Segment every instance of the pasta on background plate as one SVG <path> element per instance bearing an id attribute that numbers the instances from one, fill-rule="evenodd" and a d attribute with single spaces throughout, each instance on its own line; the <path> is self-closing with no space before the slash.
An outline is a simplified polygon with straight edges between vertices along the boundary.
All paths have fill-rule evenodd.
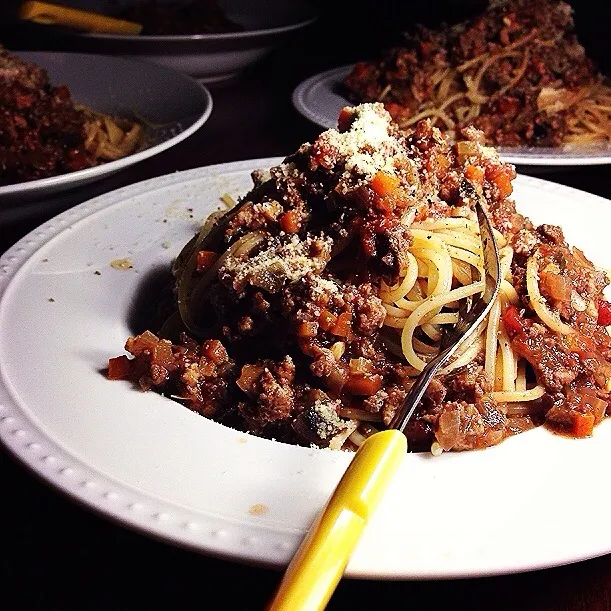
<path id="1" fill-rule="evenodd" d="M 144 129 L 138 122 L 122 117 L 114 117 L 77 104 L 73 101 L 70 89 L 65 84 L 51 84 L 47 71 L 42 67 L 23 60 L 6 50 L 0 44 L 0 185 L 9 185 L 56 176 L 84 169 L 125 157 L 135 152 L 144 145 Z"/>
<path id="2" fill-rule="evenodd" d="M 471 124 L 484 132 L 487 143 L 497 146 L 530 146 L 553 147 L 607 143 L 611 138 L 611 82 L 597 68 L 576 37 L 572 7 L 566 2 L 555 0 L 501 0 L 490 2 L 486 10 L 464 23 L 433 29 L 422 27 L 406 38 L 405 45 L 384 50 L 377 59 L 357 62 L 344 82 L 349 100 L 357 103 L 382 101 L 400 127 L 407 128 L 423 118 L 430 118 L 434 125 L 454 136 L 459 129 Z"/>
<path id="3" fill-rule="evenodd" d="M 502 281 L 500 294 L 486 320 L 431 383 L 406 430 L 410 450 L 439 452 L 485 448 L 540 424 L 575 437 L 587 437 L 609 412 L 611 339 L 605 326 L 611 323 L 611 306 L 602 296 L 609 279 L 577 249 L 566 244 L 560 226 L 536 226 L 518 212 L 511 198 L 515 167 L 501 162 L 495 150 L 484 145 L 482 132 L 467 127 L 453 144 L 426 118 L 407 130 L 400 129 L 380 102 L 343 108 L 336 129 L 327 130 L 276 166 L 252 173 L 253 186 L 230 211 L 213 214 L 175 259 L 173 296 L 164 321 L 126 342 L 126 354 L 109 359 L 108 378 L 134 380 L 143 389 L 161 392 L 200 414 L 234 428 L 287 443 L 354 450 L 370 433 L 388 426 L 417 375 L 437 352 L 443 328 L 456 322 L 459 303 L 482 290 L 482 253 L 473 203 L 480 199 L 492 223 L 501 257 Z"/>

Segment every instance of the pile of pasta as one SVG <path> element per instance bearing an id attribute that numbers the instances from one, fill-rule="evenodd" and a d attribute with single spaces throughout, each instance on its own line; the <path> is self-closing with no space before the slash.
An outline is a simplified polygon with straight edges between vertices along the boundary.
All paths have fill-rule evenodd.
<path id="1" fill-rule="evenodd" d="M 429 384 L 405 431 L 411 449 L 434 452 L 480 449 L 542 424 L 573 437 L 587 437 L 608 414 L 611 397 L 611 304 L 603 296 L 610 279 L 577 248 L 567 245 L 560 226 L 535 225 L 518 211 L 511 197 L 516 168 L 501 161 L 496 151 L 483 143 L 481 131 L 466 130 L 465 139 L 453 144 L 426 118 L 409 131 L 400 130 L 380 103 L 343 108 L 336 129 L 325 132 L 274 167 L 253 173 L 254 187 L 228 210 L 213 214 L 173 261 L 174 297 L 157 328 L 128 339 L 125 346 L 133 358 L 122 355 L 109 360 L 109 378 L 136 380 L 141 388 L 165 393 L 202 415 L 261 436 L 292 443 L 353 449 L 373 432 L 391 426 L 417 376 L 439 352 L 444 333 L 457 322 L 461 305 L 484 290 L 482 246 L 475 209 L 478 201 L 490 219 L 500 259 L 500 291 L 487 316 Z"/>
<path id="2" fill-rule="evenodd" d="M 565 2 L 553 0 L 510 0 L 502 2 L 491 2 L 486 10 L 467 22 L 437 30 L 422 28 L 408 39 L 406 46 L 388 49 L 376 60 L 358 62 L 345 80 L 349 97 L 356 103 L 382 101 L 401 128 L 407 128 L 426 118 L 453 136 L 464 126 L 474 125 L 485 133 L 489 143 L 498 146 L 541 146 L 580 145 L 608 142 L 611 138 L 611 86 L 608 78 L 599 72 L 575 36 L 571 6 Z"/>
<path id="3" fill-rule="evenodd" d="M 94 111 L 88 107 L 76 106 L 83 112 L 85 119 L 85 147 L 98 161 L 113 161 L 134 153 L 142 146 L 144 135 L 144 130 L 141 124 L 122 117 L 115 117 Z"/>

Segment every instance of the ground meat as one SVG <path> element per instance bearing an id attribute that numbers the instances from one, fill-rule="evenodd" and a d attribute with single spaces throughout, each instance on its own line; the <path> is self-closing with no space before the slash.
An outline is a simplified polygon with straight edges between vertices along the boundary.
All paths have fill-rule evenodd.
<path id="1" fill-rule="evenodd" d="M 575 390 L 570 390 L 565 394 L 558 394 L 553 397 L 553 402 L 545 414 L 545 421 L 552 428 L 562 433 L 575 434 L 582 437 L 584 432 L 589 433 L 593 426 L 601 422 L 607 413 L 609 404 L 609 392 L 596 390 L 590 387 L 582 387 Z"/>
<path id="2" fill-rule="evenodd" d="M 540 244 L 540 240 L 536 233 L 528 229 L 522 229 L 516 233 L 512 243 L 515 255 L 521 258 L 524 263 L 528 257 L 532 255 L 536 247 Z"/>
<path id="3" fill-rule="evenodd" d="M 567 247 L 566 242 L 561 228 L 554 225 L 543 224 L 538 227 L 536 231 L 541 240 L 545 243 L 557 246 L 562 246 Z"/>
<path id="4" fill-rule="evenodd" d="M 370 397 L 363 401 L 363 408 L 372 413 L 380 413 L 385 424 L 389 425 L 398 411 L 402 408 L 408 391 L 403 387 L 395 385 L 391 385 L 384 389 L 380 390 Z"/>
<path id="5" fill-rule="evenodd" d="M 580 360 L 577 354 L 572 353 L 565 344 L 562 337 L 552 332 L 543 325 L 538 323 L 526 324 L 523 333 L 513 338 L 512 345 L 518 354 L 526 359 L 534 369 L 538 378 L 550 391 L 560 391 L 577 378 L 580 371 Z"/>
<path id="6" fill-rule="evenodd" d="M 24 61 L 9 53 L 0 46 L 0 186 L 49 177 L 89 167 L 95 164 L 95 158 L 85 149 L 85 118 L 83 113 L 75 107 L 69 89 L 64 85 L 52 86 L 45 70 Z"/>
<path id="7" fill-rule="evenodd" d="M 604 287 L 609 283 L 604 271 L 596 269 L 580 250 L 576 248 L 571 249 L 567 246 L 560 228 L 555 226 L 543 225 L 536 230 L 542 237 L 544 244 L 539 247 L 533 255 L 538 259 L 539 283 L 541 293 L 564 320 L 577 324 L 591 323 L 596 321 L 597 314 L 595 304 Z"/>
<path id="8" fill-rule="evenodd" d="M 379 297 L 376 294 L 371 284 L 366 284 L 358 287 L 358 291 L 354 299 L 351 303 L 354 311 L 354 328 L 357 334 L 367 336 L 371 336 L 381 328 L 386 316 L 386 312 Z"/>
<path id="9" fill-rule="evenodd" d="M 260 361 L 252 365 L 246 365 L 247 372 L 243 367 L 241 376 L 237 383 L 250 396 L 256 400 L 251 403 L 243 403 L 240 411 L 250 425 L 255 430 L 262 430 L 269 424 L 281 420 L 286 420 L 292 416 L 295 408 L 295 396 L 293 385 L 295 374 L 295 366 L 291 358 L 288 356 L 278 363 L 271 361 Z M 257 374 L 253 374 L 253 369 Z"/>
<path id="10" fill-rule="evenodd" d="M 240 206 L 239 212 L 232 218 L 228 225 L 226 233 L 229 238 L 245 233 L 247 231 L 254 231 L 264 229 L 270 230 L 278 222 L 278 218 L 283 211 L 281 204 L 273 199 L 259 203 L 247 202 Z"/>
<path id="11" fill-rule="evenodd" d="M 435 425 L 435 435 L 438 442 L 444 450 L 465 450 L 485 447 L 496 444 L 509 434 L 507 430 L 508 421 L 504 412 L 496 403 L 492 396 L 492 384 L 485 374 L 481 366 L 470 365 L 444 377 L 442 383 L 447 389 L 447 393 L 453 399 L 442 404 L 437 403 L 428 420 Z"/>
<path id="12" fill-rule="evenodd" d="M 147 331 L 140 335 L 128 338 L 125 348 L 137 358 L 129 362 L 130 376 L 137 381 L 144 390 L 155 387 L 162 392 L 186 402 L 189 408 L 208 417 L 220 420 L 232 409 L 232 405 L 235 375 L 235 364 L 229 357 L 222 343 L 217 340 L 207 340 L 200 345 L 182 333 L 179 345 L 174 345 L 169 341 L 161 338 Z"/>
<path id="13" fill-rule="evenodd" d="M 497 146 L 530 146 L 557 147 L 566 140 L 569 111 L 565 106 L 555 110 L 553 103 L 564 92 L 591 85 L 603 79 L 575 36 L 572 9 L 568 3 L 555 0 L 510 0 L 491 3 L 465 22 L 450 27 L 443 25 L 434 30 L 417 24 L 405 33 L 405 44 L 384 49 L 372 60 L 357 62 L 344 80 L 345 94 L 350 101 L 356 103 L 382 101 L 397 123 L 404 128 L 412 125 L 415 116 L 437 108 L 433 116 L 436 125 L 454 135 L 470 124 L 480 130 L 486 141 Z M 477 82 L 477 92 L 469 91 L 469 102 L 465 98 L 468 78 Z M 464 110 L 476 99 L 478 113 L 464 117 Z M 543 93 L 550 94 L 550 104 L 543 104 Z M 492 57 L 498 57 L 497 61 L 484 63 Z M 438 91 L 446 87 L 445 96 Z"/>
<path id="14" fill-rule="evenodd" d="M 611 306 L 601 296 L 608 279 L 577 249 L 569 249 L 559 228 L 547 224 L 535 229 L 530 221 L 517 213 L 511 195 L 515 168 L 500 162 L 497 154 L 482 144 L 483 135 L 474 129 L 464 129 L 465 139 L 453 145 L 426 119 L 407 134 L 398 130 L 380 104 L 343 109 L 337 130 L 326 132 L 312 144 L 306 143 L 277 167 L 253 175 L 254 187 L 236 206 L 195 238 L 181 251 L 174 268 L 180 302 L 169 312 L 171 324 L 187 328 L 178 338 L 164 339 L 147 331 L 125 345 L 134 358 L 118 357 L 109 361 L 109 378 L 133 378 L 144 390 L 154 389 L 178 398 L 193 410 L 244 431 L 289 443 L 336 447 L 360 421 L 359 431 L 388 427 L 402 407 L 418 371 L 402 356 L 400 320 L 388 298 L 388 284 L 405 273 L 406 251 L 412 247 L 413 224 L 423 219 L 473 217 L 475 202 L 481 199 L 495 227 L 503 233 L 514 250 L 510 276 L 518 297 L 502 304 L 500 329 L 519 358 L 528 363 L 528 382 L 543 386 L 543 396 L 532 402 L 527 415 L 500 402 L 484 369 L 484 353 L 477 354 L 469 364 L 432 380 L 405 430 L 411 450 L 464 450 L 484 448 L 546 420 L 582 436 L 607 413 L 611 372 L 611 338 L 604 327 L 611 322 Z M 571 332 L 558 334 L 539 319 L 527 290 L 526 267 L 533 257 L 537 263 L 540 289 L 547 306 L 560 315 Z M 429 342 L 430 329 L 418 329 L 418 341 Z M 180 281 L 186 276 L 190 284 L 185 301 Z M 426 280 L 420 277 L 418 287 L 424 290 Z"/>

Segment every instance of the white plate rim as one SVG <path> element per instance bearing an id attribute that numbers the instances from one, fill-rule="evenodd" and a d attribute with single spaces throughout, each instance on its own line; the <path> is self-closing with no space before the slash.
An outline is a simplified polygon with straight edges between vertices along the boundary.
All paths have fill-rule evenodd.
<path id="1" fill-rule="evenodd" d="M 279 25 L 249 29 L 234 32 L 191 34 L 161 35 L 130 35 L 89 32 L 78 32 L 77 36 L 89 39 L 100 39 L 112 41 L 123 41 L 132 42 L 137 45 L 142 44 L 148 41 L 163 43 L 161 42 L 184 43 L 194 41 L 225 42 L 229 41 L 250 40 L 256 41 L 262 38 L 267 38 L 291 32 L 305 27 L 316 21 L 319 15 L 315 7 L 308 2 L 301 2 L 294 5 L 299 14 L 294 16 L 292 22 Z"/>
<path id="2" fill-rule="evenodd" d="M 345 76 L 350 72 L 354 64 L 346 64 L 341 66 L 320 72 L 301 81 L 293 90 L 291 98 L 294 108 L 305 117 L 322 128 L 327 129 L 336 127 L 337 121 L 336 115 L 341 108 L 343 102 L 347 105 L 353 105 L 350 101 L 333 92 L 333 86 L 340 84 Z M 589 154 L 583 151 L 556 151 L 549 149 L 538 149 L 534 147 L 497 147 L 501 159 L 506 162 L 517 165 L 552 166 L 599 165 L 611 163 L 611 145 L 604 151 L 595 149 Z M 315 89 L 322 92 L 333 100 L 333 107 L 313 106 L 309 99 Z M 331 111 L 338 111 L 332 116 Z"/>
<path id="3" fill-rule="evenodd" d="M 317 20 L 318 15 L 314 13 L 309 17 L 304 18 L 297 22 L 280 26 L 241 31 L 229 33 L 219 33 L 184 35 L 153 35 L 139 36 L 115 34 L 85 33 L 79 33 L 78 36 L 88 39 L 131 42 L 136 45 L 148 42 L 173 43 L 200 42 L 206 41 L 217 42 L 248 40 L 257 41 L 262 38 L 268 38 L 288 33 L 304 28 Z"/>
<path id="4" fill-rule="evenodd" d="M 154 156 L 178 144 L 196 132 L 210 117 L 213 107 L 213 100 L 211 92 L 205 84 L 186 75 L 180 75 L 192 81 L 193 85 L 199 88 L 203 96 L 203 110 L 200 116 L 186 129 L 166 140 L 146 149 L 119 159 L 84 169 L 55 176 L 13 184 L 0 186 L 0 197 L 33 194 L 39 191 L 54 190 L 67 186 L 76 185 L 114 173 L 122 169 Z M 146 67 L 147 63 L 140 60 L 128 58 L 113 58 L 114 60 L 126 62 L 132 64 L 142 64 Z M 170 68 L 155 65 L 156 69 L 170 71 Z M 71 55 L 78 59 L 79 53 L 65 53 L 64 55 Z M 49 54 L 60 55 L 56 51 Z"/>
<path id="5" fill-rule="evenodd" d="M 23 464 L 48 483 L 77 502 L 105 517 L 161 540 L 213 556 L 250 564 L 280 568 L 285 565 L 307 528 L 307 522 L 289 527 L 267 523 L 245 525 L 219 515 L 201 513 L 130 486 L 79 460 L 69 448 L 47 436 L 12 394 L 12 383 L 2 371 L 0 381 L 0 440 Z M 94 198 L 60 214 L 27 235 L 0 257 L 0 319 L 16 278 L 39 250 L 99 213 L 124 206 L 135 197 L 145 196 L 155 188 L 173 188 L 189 182 L 205 181 L 225 173 L 249 173 L 254 169 L 268 167 L 280 162 L 282 158 L 268 158 L 219 164 L 150 179 Z M 585 542 L 570 540 L 575 547 L 571 552 L 564 549 L 562 541 L 547 540 L 550 549 L 538 551 L 534 558 L 522 555 L 519 563 L 484 566 L 477 563 L 458 567 L 451 558 L 443 558 L 438 568 L 389 565 L 381 569 L 375 565 L 384 557 L 363 558 L 362 553 L 355 564 L 348 567 L 346 576 L 379 579 L 442 579 L 494 575 L 545 568 L 587 559 L 611 552 L 611 525 L 601 528 L 597 525 L 593 534 Z M 596 206 L 611 206 L 611 202 L 598 196 L 536 178 L 519 176 L 516 182 L 520 187 L 576 200 Z M 279 448 L 290 457 L 316 456 L 335 469 L 335 478 L 346 468 L 348 457 L 343 453 L 297 448 L 251 437 L 256 452 Z M 364 550 L 381 553 L 372 543 L 375 539 L 365 537 Z M 391 545 L 395 539 L 380 533 L 382 544 Z M 500 448 L 508 448 L 509 439 L 488 454 L 492 459 Z M 216 434 L 231 435 L 225 427 L 214 425 Z M 423 466 L 421 458 L 410 460 L 410 468 Z M 526 435 L 534 436 L 538 429 L 512 439 L 526 441 Z M 590 449 L 597 443 L 595 437 L 581 446 Z M 611 422 L 604 422 L 604 436 L 609 437 Z M 462 453 L 463 457 L 475 457 L 476 453 Z M 554 444 L 562 444 L 566 441 L 554 439 Z M 561 539 L 563 533 L 552 533 Z"/>

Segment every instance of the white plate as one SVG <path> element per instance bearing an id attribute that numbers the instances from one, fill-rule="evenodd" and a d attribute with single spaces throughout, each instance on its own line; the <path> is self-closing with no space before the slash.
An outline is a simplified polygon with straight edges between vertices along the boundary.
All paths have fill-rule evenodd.
<path id="1" fill-rule="evenodd" d="M 297 31 L 313 23 L 318 16 L 312 5 L 305 0 L 264 0 L 258 3 L 251 0 L 219 0 L 218 4 L 231 20 L 243 26 L 245 30 L 229 33 L 186 35 L 121 35 L 82 33 L 63 34 L 70 37 L 71 43 L 79 51 L 117 55 L 150 61 L 183 71 L 205 83 L 215 83 L 235 77 L 244 69 L 262 59 L 278 44 Z M 117 14 L 121 6 L 131 4 L 131 0 L 73 0 L 70 5 L 107 14 Z"/>
<path id="2" fill-rule="evenodd" d="M 343 80 L 352 71 L 352 65 L 347 65 L 319 73 L 301 82 L 293 91 L 292 102 L 297 111 L 316 124 L 326 129 L 336 127 L 339 113 L 342 107 L 353 104 L 344 96 L 342 89 Z M 496 147 L 503 161 L 517 165 L 550 166 L 566 166 L 607 164 L 611 163 L 611 143 L 587 146 L 581 145 L 566 146 L 562 148 L 524 147 Z"/>
<path id="3" fill-rule="evenodd" d="M 16 52 L 23 60 L 34 63 L 48 71 L 50 81 L 54 86 L 67 85 L 71 92 L 73 101 L 90 107 L 95 111 L 129 117 L 141 117 L 157 127 L 145 127 L 146 138 L 149 142 L 147 148 L 117 160 L 61 175 L 9 185 L 0 186 L 0 201 L 28 200 L 71 188 L 100 179 L 136 163 L 156 155 L 186 139 L 203 125 L 210 116 L 213 104 L 210 92 L 205 86 L 184 74 L 155 64 L 113 57 L 70 53 L 42 52 Z"/>
<path id="4" fill-rule="evenodd" d="M 269 167 L 281 159 L 259 159 L 212 166 L 156 178 L 111 192 L 64 212 L 25 237 L 0 258 L 0 440 L 29 468 L 73 499 L 126 526 L 207 554 L 241 562 L 281 567 L 287 563 L 349 463 L 350 453 L 291 446 L 237 432 L 211 421 L 154 392 L 142 393 L 127 382 L 108 381 L 103 374 L 108 358 L 122 354 L 138 293 L 154 273 L 167 267 L 204 218 L 219 205 L 219 195 L 241 196 L 251 187 L 250 170 Z M 611 460 L 611 418 L 598 426 L 592 438 L 573 440 L 557 436 L 539 427 L 486 450 L 441 455 L 409 454 L 363 536 L 348 567 L 348 576 L 388 579 L 447 578 L 509 573 L 558 565 L 611 552 L 611 522 L 603 517 L 611 502 L 611 493 L 601 467 Z M 570 242 L 581 246 L 597 264 L 611 266 L 608 237 L 611 201 L 538 179 L 519 176 L 516 181 L 516 200 L 535 222 L 562 223 Z M 129 259 L 132 269 L 115 269 L 109 265 L 114 259 Z M 143 294 L 149 305 L 157 294 Z"/>

